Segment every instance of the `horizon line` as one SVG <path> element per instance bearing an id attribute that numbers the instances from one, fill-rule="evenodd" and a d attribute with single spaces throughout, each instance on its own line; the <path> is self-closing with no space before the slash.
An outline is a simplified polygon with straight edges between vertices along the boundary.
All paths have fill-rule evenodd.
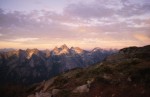
<path id="1" fill-rule="evenodd" d="M 45 50 L 52 50 L 56 47 L 60 48 L 61 46 L 65 45 L 70 49 L 73 47 L 77 47 L 79 46 L 69 46 L 65 44 L 59 46 L 58 45 L 53 47 L 54 48 L 40 48 L 36 47 L 30 48 L 31 47 L 27 48 L 19 48 L 9 47 L 1 48 L 0 46 L 0 50 L 5 49 L 10 49 L 19 50 L 19 49 L 23 50 L 32 49 Z M 126 46 L 118 48 L 115 48 L 111 47 L 113 48 L 100 47 L 96 46 L 98 47 L 84 48 L 79 47 L 80 48 L 86 50 L 92 50 L 96 48 L 104 49 L 105 50 L 109 50 L 114 49 L 112 50 L 117 50 L 129 47 L 141 47 L 146 46 L 148 45 L 138 46 L 135 45 L 131 46 Z"/>

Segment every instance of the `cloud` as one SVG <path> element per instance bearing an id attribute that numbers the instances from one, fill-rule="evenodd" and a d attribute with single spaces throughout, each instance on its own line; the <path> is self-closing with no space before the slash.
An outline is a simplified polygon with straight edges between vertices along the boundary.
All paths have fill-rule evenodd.
<path id="1" fill-rule="evenodd" d="M 112 17 L 117 15 L 118 16 L 126 17 L 130 17 L 138 15 L 142 15 L 146 14 L 150 12 L 150 4 L 146 2 L 148 2 L 149 1 L 144 2 L 140 2 L 133 0 L 94 0 L 94 1 L 86 3 L 84 2 L 73 3 L 69 5 L 64 9 L 64 13 L 68 15 L 69 15 L 84 19 L 89 18 L 87 19 L 91 18 L 95 18 Z"/>
<path id="2" fill-rule="evenodd" d="M 7 11 L 7 12 L 0 8 L 0 42 L 9 42 L 8 45 L 11 42 L 18 44 L 18 43 L 22 43 L 28 47 L 27 45 L 33 45 L 37 46 L 38 44 L 46 46 L 58 44 L 59 45 L 66 43 L 78 46 L 79 43 L 81 47 L 85 47 L 87 48 L 95 46 L 105 46 L 109 45 L 113 47 L 121 47 L 121 45 L 127 46 L 136 44 L 134 45 L 144 44 L 148 44 L 149 38 L 141 35 L 148 35 L 150 28 L 150 17 L 149 4 L 147 0 L 138 1 L 136 0 L 88 0 L 88 2 L 85 0 L 79 0 L 77 1 L 71 1 L 67 4 L 62 13 L 60 13 L 48 10 L 36 10 L 28 12 L 16 11 Z M 87 44 L 90 43 L 90 45 Z"/>
<path id="3" fill-rule="evenodd" d="M 4 34 L 4 39 L 8 39 L 12 38 L 13 39 L 21 37 L 41 37 L 50 38 L 61 37 L 65 37 L 66 34 L 66 37 L 74 37 L 70 32 L 72 32 L 70 27 L 69 29 L 68 26 L 62 24 L 65 18 L 62 16 L 50 11 L 34 11 L 30 13 L 25 13 L 21 12 L 17 11 L 19 12 L 13 12 L 7 13 L 1 12 L 0 14 L 0 18 L 1 22 L 0 23 L 0 27 L 3 29 L 0 29 L 1 33 Z M 2 41 L 2 38 L 1 39 Z"/>
<path id="4" fill-rule="evenodd" d="M 150 10 L 150 4 L 146 2 L 147 3 L 142 2 L 144 3 L 138 2 L 140 3 L 133 1 L 135 0 L 128 1 L 130 0 L 127 0 L 127 2 L 124 0 L 122 0 L 123 7 L 119 10 L 115 12 L 117 13 L 115 14 L 125 17 L 130 17 L 140 15 L 144 16 L 142 15 L 147 14 L 149 14 Z"/>
<path id="5" fill-rule="evenodd" d="M 38 40 L 40 38 L 18 38 L 11 41 L 18 42 L 29 42 Z"/>
<path id="6" fill-rule="evenodd" d="M 87 19 L 85 18 L 98 18 L 112 16 L 114 14 L 114 10 L 105 6 L 100 5 L 95 3 L 94 1 L 92 4 L 81 3 L 73 4 L 68 5 L 64 10 L 64 13 L 68 15 L 75 16 L 73 17 L 78 17 L 83 19 L 83 18 Z"/>

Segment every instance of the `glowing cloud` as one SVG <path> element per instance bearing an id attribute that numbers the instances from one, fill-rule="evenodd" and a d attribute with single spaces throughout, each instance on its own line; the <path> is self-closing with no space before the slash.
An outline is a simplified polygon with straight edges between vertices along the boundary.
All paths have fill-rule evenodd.
<path id="1" fill-rule="evenodd" d="M 3 35 L 1 34 L 0 34 L 1 37 Z"/>
<path id="2" fill-rule="evenodd" d="M 18 42 L 22 42 L 35 41 L 39 39 L 40 38 L 18 38 L 11 41 Z"/>
<path id="3" fill-rule="evenodd" d="M 135 34 L 134 37 L 140 41 L 146 44 L 149 43 L 150 43 L 150 36 L 149 36 L 142 34 Z"/>

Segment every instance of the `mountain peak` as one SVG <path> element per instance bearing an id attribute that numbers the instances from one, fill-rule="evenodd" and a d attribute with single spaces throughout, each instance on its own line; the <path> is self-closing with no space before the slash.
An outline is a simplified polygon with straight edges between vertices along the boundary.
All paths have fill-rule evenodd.
<path id="1" fill-rule="evenodd" d="M 34 53 L 35 54 L 37 55 L 39 51 L 39 50 L 35 48 L 36 49 L 28 49 L 26 50 L 27 54 L 27 59 L 30 59 Z"/>
<path id="2" fill-rule="evenodd" d="M 57 45 L 53 50 L 58 50 L 58 49 Z"/>
<path id="3" fill-rule="evenodd" d="M 72 50 L 79 54 L 83 52 L 84 50 L 78 47 L 71 47 L 71 51 Z"/>
<path id="4" fill-rule="evenodd" d="M 63 46 L 62 44 L 62 46 L 58 48 L 59 47 L 55 47 L 53 50 L 53 54 L 56 55 L 66 54 L 69 53 L 69 49 L 65 43 Z"/>
<path id="5" fill-rule="evenodd" d="M 101 51 L 103 51 L 103 49 L 101 48 L 97 47 L 93 49 L 92 52 Z"/>
<path id="6" fill-rule="evenodd" d="M 53 52 L 53 54 L 58 54 L 59 52 L 59 48 L 57 46 L 52 50 Z"/>
<path id="7" fill-rule="evenodd" d="M 65 44 L 60 47 L 62 49 L 69 49 L 66 44 Z"/>

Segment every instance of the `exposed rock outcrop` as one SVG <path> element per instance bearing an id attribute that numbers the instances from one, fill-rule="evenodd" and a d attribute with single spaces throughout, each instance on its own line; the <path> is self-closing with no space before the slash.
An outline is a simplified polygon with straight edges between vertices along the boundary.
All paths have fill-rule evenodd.
<path id="1" fill-rule="evenodd" d="M 88 84 L 84 84 L 86 85 L 79 86 L 73 90 L 73 93 L 80 93 L 89 92 L 90 88 L 89 90 Z"/>

